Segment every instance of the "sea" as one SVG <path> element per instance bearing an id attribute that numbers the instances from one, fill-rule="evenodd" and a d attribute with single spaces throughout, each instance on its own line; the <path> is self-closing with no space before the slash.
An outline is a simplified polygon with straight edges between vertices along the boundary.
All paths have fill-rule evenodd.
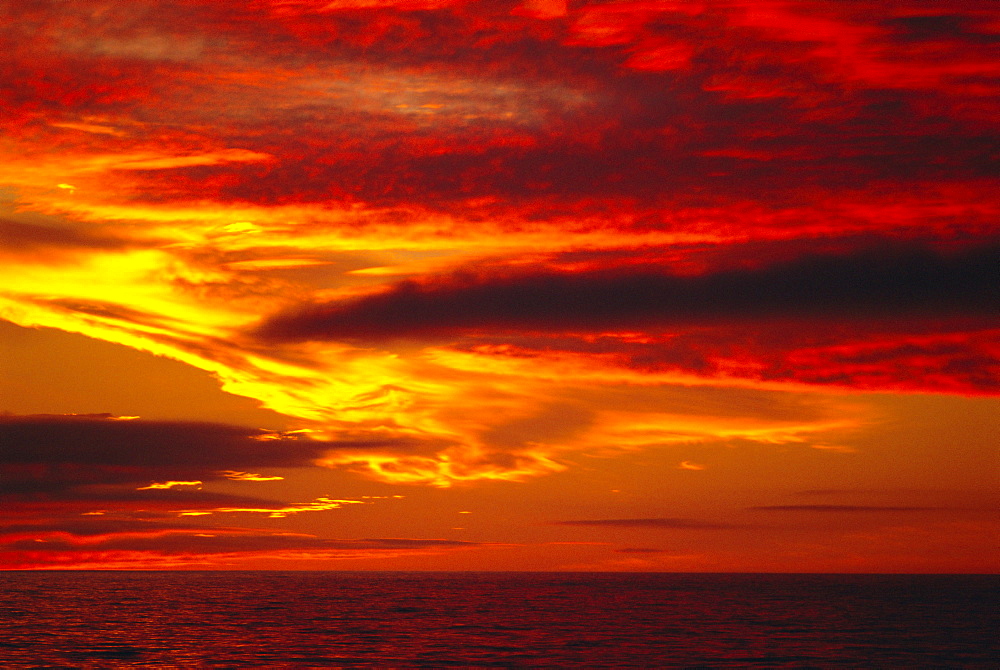
<path id="1" fill-rule="evenodd" d="M 309 572 L 262 572 L 0 571 L 0 668 L 247 668 L 577 667 L 706 668 L 758 667 L 773 668 L 1000 668 L 1000 575 L 835 575 L 799 574 Z"/>

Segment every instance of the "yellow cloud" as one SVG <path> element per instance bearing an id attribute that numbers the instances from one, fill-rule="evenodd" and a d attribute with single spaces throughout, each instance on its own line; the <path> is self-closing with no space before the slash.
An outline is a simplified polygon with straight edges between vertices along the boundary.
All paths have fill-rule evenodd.
<path id="1" fill-rule="evenodd" d="M 325 511 L 342 508 L 344 505 L 365 504 L 364 500 L 334 499 L 326 497 L 321 497 L 309 503 L 296 503 L 278 507 L 222 507 L 210 509 L 184 510 L 171 510 L 171 512 L 180 516 L 199 516 L 217 513 L 238 513 L 265 514 L 272 518 L 281 518 L 302 512 Z"/>
<path id="2" fill-rule="evenodd" d="M 266 476 L 259 474 L 228 470 L 217 473 L 228 479 L 236 481 L 253 481 L 257 482 L 268 481 L 276 481 L 283 480 L 285 477 L 277 476 Z"/>
<path id="3" fill-rule="evenodd" d="M 145 490 L 168 489 L 183 487 L 187 488 L 192 487 L 202 487 L 203 482 L 198 480 L 188 481 L 170 481 L 159 483 L 154 482 L 147 486 L 137 488 L 136 490 Z"/>

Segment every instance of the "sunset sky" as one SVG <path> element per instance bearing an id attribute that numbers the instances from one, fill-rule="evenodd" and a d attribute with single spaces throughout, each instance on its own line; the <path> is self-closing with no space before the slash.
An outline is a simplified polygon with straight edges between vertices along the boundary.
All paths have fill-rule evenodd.
<path id="1" fill-rule="evenodd" d="M 0 0 L 0 559 L 0 568 L 996 572 L 1000 569 L 1000 132 L 1000 10 L 995 0 L 447 1 L 443 0 Z"/>

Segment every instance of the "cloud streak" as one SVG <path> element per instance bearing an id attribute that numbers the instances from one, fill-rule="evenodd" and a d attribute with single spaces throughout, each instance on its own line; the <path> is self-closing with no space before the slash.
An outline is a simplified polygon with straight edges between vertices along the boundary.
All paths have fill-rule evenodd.
<path id="1" fill-rule="evenodd" d="M 821 512 L 842 513 L 865 512 L 913 512 L 932 511 L 942 509 L 935 507 L 905 506 L 886 506 L 818 504 L 816 505 L 787 505 L 753 506 L 748 509 L 759 511 L 784 512 Z"/>
<path id="2" fill-rule="evenodd" d="M 231 527 L 190 526 L 132 521 L 95 525 L 79 523 L 56 525 L 17 525 L 0 528 L 0 569 L 56 569 L 74 566 L 109 569 L 208 567 L 221 568 L 237 566 L 253 561 L 280 561 L 289 566 L 301 561 L 329 565 L 333 562 L 345 560 L 374 560 L 442 553 L 482 547 L 480 543 L 456 540 L 411 538 L 326 539 L 307 534 Z"/>
<path id="3" fill-rule="evenodd" d="M 806 258 L 760 270 L 732 271 L 694 277 L 683 277 L 654 271 L 559 274 L 552 273 L 510 277 L 455 276 L 436 281 L 400 283 L 381 293 L 348 301 L 306 307 L 267 319 L 255 333 L 266 340 L 362 339 L 375 340 L 484 330 L 597 331 L 732 321 L 788 318 L 903 315 L 940 312 L 997 315 L 1000 280 L 994 271 L 1000 263 L 1000 247 L 986 247 L 946 257 L 927 250 L 860 253 L 851 256 Z"/>
<path id="4" fill-rule="evenodd" d="M 307 465 L 322 452 L 319 445 L 292 435 L 281 435 L 270 431 L 212 423 L 175 421 L 153 421 L 134 418 L 122 418 L 106 415 L 70 415 L 0 416 L 0 436 L 5 446 L 0 460 L 5 466 L 53 463 L 72 463 L 81 465 L 130 467 L 150 472 L 185 468 L 202 472 L 244 467 L 290 467 Z"/>
<path id="5" fill-rule="evenodd" d="M 659 517 L 657 518 L 623 518 L 601 519 L 567 520 L 549 522 L 555 525 L 614 528 L 639 529 L 714 530 L 722 530 L 738 528 L 741 526 L 731 524 L 711 522 L 684 518 Z"/>

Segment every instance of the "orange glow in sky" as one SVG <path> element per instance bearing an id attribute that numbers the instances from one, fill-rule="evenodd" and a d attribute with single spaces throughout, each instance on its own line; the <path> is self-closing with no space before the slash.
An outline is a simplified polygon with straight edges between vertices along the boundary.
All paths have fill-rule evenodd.
<path id="1" fill-rule="evenodd" d="M 988 2 L 689 2 L 213 1 L 33 0 L 0 6 L 0 507 L 0 568 L 189 568 L 915 572 L 996 572 L 1000 527 L 1000 234 L 996 152 L 1000 62 L 988 47 L 1000 31 L 1000 12 Z"/>

